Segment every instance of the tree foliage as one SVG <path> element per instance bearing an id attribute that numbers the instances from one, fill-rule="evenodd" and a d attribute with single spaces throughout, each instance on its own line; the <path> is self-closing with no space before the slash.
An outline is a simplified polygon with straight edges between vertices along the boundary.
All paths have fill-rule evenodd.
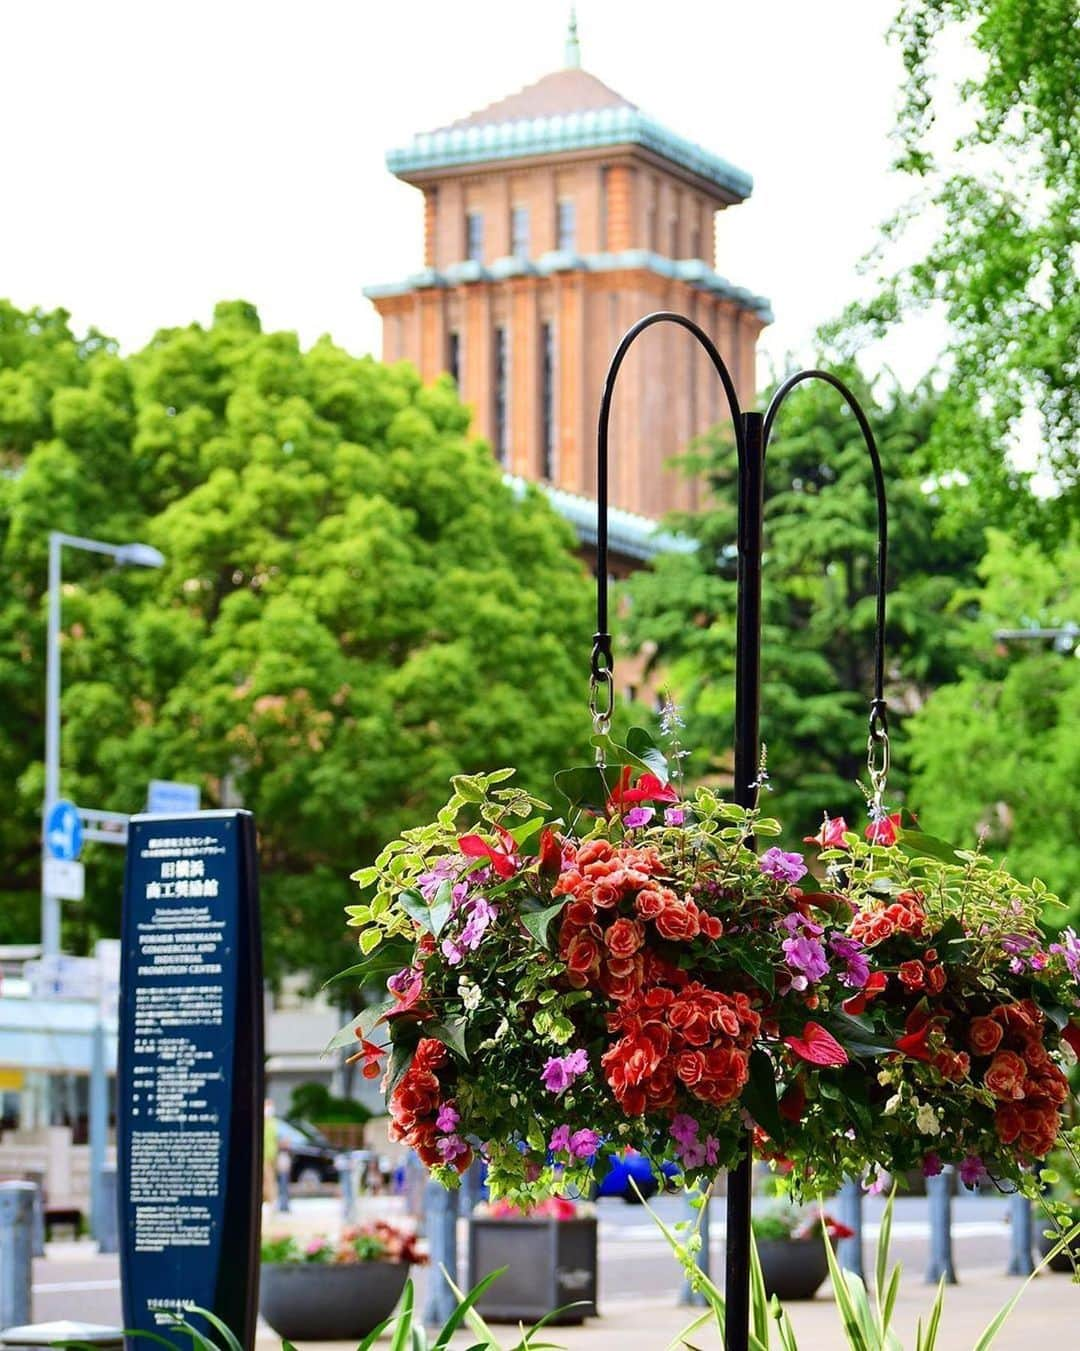
<path id="1" fill-rule="evenodd" d="M 424 388 L 412 367 L 353 358 L 324 338 L 304 352 L 290 332 L 264 333 L 251 305 L 220 304 L 211 325 L 164 330 L 128 359 L 97 333 L 77 339 L 63 314 L 0 308 L 0 689 L 0 754 L 5 782 L 15 787 L 0 826 L 2 937 L 8 941 L 36 938 L 44 669 L 44 589 L 50 528 L 117 541 L 144 539 L 166 554 L 164 570 L 109 570 L 102 558 L 64 551 L 62 791 L 83 805 L 137 812 L 152 776 L 196 781 L 208 806 L 236 795 L 255 813 L 260 833 L 264 917 L 271 968 L 330 972 L 344 964 L 343 913 L 350 871 L 442 801 L 450 774 L 515 762 L 525 784 L 542 792 L 584 734 L 581 653 L 590 631 L 587 583 L 570 534 L 537 491 L 514 495 L 483 442 L 468 439 L 468 414 L 448 379 Z M 64 906 L 68 949 L 118 929 L 120 850 L 88 847 L 88 901 Z"/>
<path id="2" fill-rule="evenodd" d="M 959 679 L 936 690 L 909 724 L 913 777 L 910 799 L 929 829 L 952 838 L 968 838 L 981 829 L 989 850 L 1008 859 L 1009 866 L 1020 876 L 1039 875 L 1076 911 L 1080 885 L 1080 658 L 1066 634 L 1057 642 L 1041 638 L 1005 641 L 994 634 L 1024 628 L 1062 628 L 1080 623 L 1080 545 L 1073 539 L 1050 560 L 1034 546 L 1020 546 L 1006 534 L 990 531 L 988 551 L 979 569 L 982 585 L 972 594 L 956 597 L 965 610 L 976 600 L 978 617 L 963 627 L 967 652 Z M 1055 922 L 1062 923 L 1069 912 L 1059 913 Z"/>
<path id="3" fill-rule="evenodd" d="M 876 538 L 876 511 L 869 457 L 854 418 L 832 389 L 810 383 L 793 393 L 780 414 L 767 458 L 762 654 L 762 735 L 767 745 L 772 794 L 765 798 L 767 809 L 807 834 L 818 828 L 823 810 L 861 820 L 866 806 L 856 780 L 865 778 L 867 713 L 872 692 Z M 895 389 L 878 399 L 853 373 L 850 377 L 875 429 L 887 482 L 890 522 L 887 679 L 894 747 L 893 795 L 904 786 L 904 714 L 957 670 L 961 650 L 942 617 L 973 580 L 980 532 L 942 528 L 944 489 L 929 495 L 922 486 L 919 466 L 936 405 L 926 389 L 909 396 Z M 699 515 L 680 519 L 679 526 L 702 542 L 697 554 L 667 556 L 630 581 L 630 641 L 655 645 L 655 674 L 668 682 L 686 718 L 691 775 L 729 774 L 734 701 L 735 621 L 735 519 L 734 450 L 721 440 L 712 440 L 688 459 L 688 467 L 705 469 L 713 487 L 712 503 Z"/>
<path id="4" fill-rule="evenodd" d="M 1002 454 L 1026 410 L 1039 428 L 1044 469 L 1056 479 L 1061 499 L 1044 514 L 1061 530 L 1080 493 L 1080 389 L 1075 336 L 1080 323 L 1080 296 L 1075 249 L 1080 227 L 1080 117 L 1077 98 L 1080 32 L 1075 0 L 903 0 L 894 29 L 907 75 L 897 130 L 900 168 L 918 185 L 919 195 L 884 231 L 884 269 L 894 256 L 889 246 L 914 221 L 930 217 L 940 226 L 923 258 L 892 276 L 884 271 L 882 287 L 872 304 L 851 309 L 833 331 L 856 350 L 869 329 L 880 334 L 914 310 L 939 302 L 949 323 L 948 385 L 936 411 L 929 444 L 941 469 L 965 471 L 985 508 L 1004 520 L 1017 509 L 1016 491 L 1025 481 Z M 978 74 L 950 91 L 961 99 L 966 123 L 947 161 L 933 150 L 941 102 L 936 66 L 943 45 L 959 37 L 978 55 Z"/>

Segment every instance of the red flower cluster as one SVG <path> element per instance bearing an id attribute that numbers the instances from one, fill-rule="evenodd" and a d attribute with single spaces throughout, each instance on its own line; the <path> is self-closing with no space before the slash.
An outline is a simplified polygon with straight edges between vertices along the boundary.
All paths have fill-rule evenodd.
<path id="1" fill-rule="evenodd" d="M 899 893 L 895 902 L 882 909 L 866 909 L 857 915 L 850 926 L 849 932 L 852 937 L 871 947 L 898 933 L 914 938 L 920 937 L 924 932 L 926 917 L 920 893 L 911 891 Z"/>
<path id="2" fill-rule="evenodd" d="M 676 983 L 686 978 L 648 948 L 649 924 L 658 939 L 685 943 L 702 936 L 713 941 L 723 934 L 722 922 L 688 898 L 683 899 L 658 880 L 663 868 L 655 848 L 616 847 L 602 839 L 589 841 L 578 849 L 571 866 L 560 875 L 552 895 L 573 897 L 562 914 L 559 935 L 559 955 L 567 966 L 570 983 L 579 989 L 596 984 L 610 999 L 625 1000 L 636 996 L 644 986 L 661 981 Z"/>
<path id="3" fill-rule="evenodd" d="M 436 1146 L 438 1135 L 437 1118 L 440 1106 L 441 1086 L 436 1071 L 448 1062 L 446 1047 L 434 1038 L 422 1038 L 419 1043 L 411 1064 L 391 1095 L 389 1105 L 391 1120 L 389 1135 L 392 1140 L 400 1140 L 414 1149 L 426 1166 L 432 1167 L 443 1162 Z M 459 1173 L 464 1173 L 472 1161 L 472 1149 L 467 1148 L 453 1159 L 453 1164 Z"/>
<path id="4" fill-rule="evenodd" d="M 608 1019 L 609 1030 L 623 1034 L 600 1059 L 606 1078 L 620 1106 L 628 1116 L 639 1116 L 647 1111 L 672 1107 L 679 1086 L 700 1100 L 720 1108 L 738 1098 L 748 1078 L 748 1054 L 761 1022 L 745 994 L 725 995 L 692 981 L 675 990 L 655 984 L 643 996 L 626 998 Z"/>
<path id="5" fill-rule="evenodd" d="M 1051 1061 L 1043 1041 L 1045 1018 L 1041 1010 L 1029 999 L 997 1006 L 988 1017 L 973 1018 L 969 1033 L 969 1044 L 974 1055 L 991 1058 L 983 1073 L 983 1083 L 999 1103 L 995 1113 L 995 1129 L 1004 1145 L 1017 1144 L 1021 1153 L 1041 1159 L 1053 1148 L 1061 1125 L 1060 1109 L 1070 1093 L 1066 1075 Z"/>

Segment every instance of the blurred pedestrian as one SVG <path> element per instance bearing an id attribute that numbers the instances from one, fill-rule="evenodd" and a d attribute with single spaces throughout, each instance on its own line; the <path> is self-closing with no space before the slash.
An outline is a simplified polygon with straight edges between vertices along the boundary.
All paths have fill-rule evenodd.
<path id="1" fill-rule="evenodd" d="M 264 1101 L 263 1177 L 263 1200 L 267 1203 L 273 1203 L 276 1193 L 276 1161 L 278 1149 L 278 1125 L 272 1100 L 268 1096 Z"/>
<path id="2" fill-rule="evenodd" d="M 277 1194 L 277 1209 L 279 1213 L 287 1213 L 291 1210 L 289 1190 L 292 1168 L 292 1155 L 287 1145 L 282 1140 L 278 1145 L 276 1156 Z"/>

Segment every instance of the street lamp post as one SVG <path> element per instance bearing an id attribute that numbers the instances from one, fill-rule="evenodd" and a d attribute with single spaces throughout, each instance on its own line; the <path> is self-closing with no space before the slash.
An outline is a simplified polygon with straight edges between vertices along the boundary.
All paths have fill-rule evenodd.
<path id="1" fill-rule="evenodd" d="M 61 550 L 65 546 L 112 557 L 117 564 L 160 568 L 166 559 L 159 551 L 148 545 L 134 542 L 120 545 L 71 535 L 58 531 L 49 533 L 45 743 L 45 787 L 42 817 L 42 877 L 41 944 L 43 956 L 52 956 L 60 952 L 60 898 L 49 893 L 45 881 L 44 861 L 47 849 L 47 823 L 50 810 L 60 797 L 60 690 L 61 680 L 59 643 L 61 615 Z"/>

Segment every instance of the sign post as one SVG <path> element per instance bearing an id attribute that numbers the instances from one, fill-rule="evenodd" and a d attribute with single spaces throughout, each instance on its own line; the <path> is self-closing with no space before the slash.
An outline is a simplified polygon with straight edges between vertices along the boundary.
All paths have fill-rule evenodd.
<path id="1" fill-rule="evenodd" d="M 264 1091 L 262 985 L 254 819 L 248 811 L 228 810 L 173 816 L 137 815 L 130 820 L 123 910 L 118 1069 L 121 1279 L 125 1328 L 165 1334 L 177 1313 L 213 1334 L 191 1311 L 196 1306 L 212 1311 L 248 1349 L 254 1344 L 257 1301 Z"/>

